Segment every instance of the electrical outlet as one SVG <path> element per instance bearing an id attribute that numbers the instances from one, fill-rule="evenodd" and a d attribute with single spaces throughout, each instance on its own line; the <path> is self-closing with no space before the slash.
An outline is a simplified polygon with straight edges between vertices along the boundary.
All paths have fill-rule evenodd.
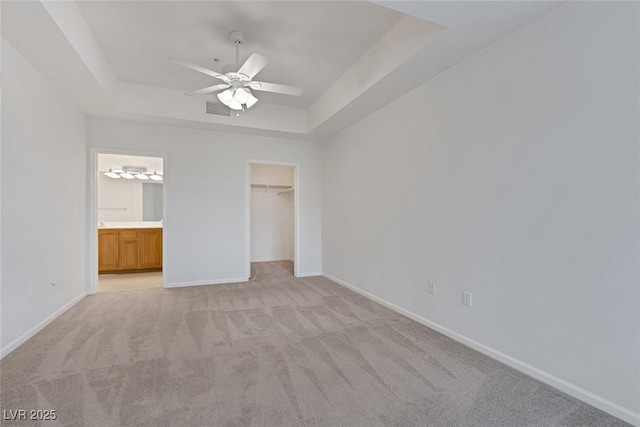
<path id="1" fill-rule="evenodd" d="M 435 282 L 433 281 L 429 281 L 428 284 L 428 290 L 429 294 L 434 295 L 435 295 Z"/>
<path id="2" fill-rule="evenodd" d="M 464 291 L 463 294 L 463 303 L 465 306 L 472 307 L 472 293 L 467 291 Z"/>

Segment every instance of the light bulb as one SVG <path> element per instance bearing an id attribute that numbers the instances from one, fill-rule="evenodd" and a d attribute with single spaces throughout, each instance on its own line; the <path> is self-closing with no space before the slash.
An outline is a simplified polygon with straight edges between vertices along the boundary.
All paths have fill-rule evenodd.
<path id="1" fill-rule="evenodd" d="M 245 104 L 249 98 L 250 95 L 249 95 L 248 91 L 243 88 L 239 88 L 235 91 L 234 98 L 235 100 L 241 104 Z"/>
<path id="2" fill-rule="evenodd" d="M 230 109 L 237 110 L 242 110 L 242 106 L 239 102 L 234 99 L 233 99 L 228 103 L 230 104 L 227 104 Z"/>
<path id="3" fill-rule="evenodd" d="M 127 172 L 125 172 L 120 175 L 122 178 L 129 179 L 133 179 L 135 178 L 134 175 L 131 174 Z"/>
<path id="4" fill-rule="evenodd" d="M 162 175 L 157 174 L 157 170 L 156 172 L 155 170 L 153 175 L 150 175 L 150 179 L 156 181 L 161 181 L 163 179 Z"/>
<path id="5" fill-rule="evenodd" d="M 135 175 L 135 178 L 142 180 L 148 180 L 149 178 L 149 176 L 143 173 L 140 173 Z"/>
<path id="6" fill-rule="evenodd" d="M 218 99 L 223 103 L 223 104 L 228 106 L 229 104 L 233 99 L 233 95 L 231 90 L 228 89 L 224 91 L 217 94 Z"/>
<path id="7" fill-rule="evenodd" d="M 247 92 L 249 92 L 247 101 L 245 103 L 248 109 L 249 108 L 250 108 L 257 103 L 258 99 L 254 96 L 252 95 L 250 91 Z"/>
<path id="8" fill-rule="evenodd" d="M 121 178 L 121 176 L 114 172 L 113 172 L 111 168 L 110 169 L 109 171 L 104 173 L 105 176 L 112 178 L 117 179 Z"/>

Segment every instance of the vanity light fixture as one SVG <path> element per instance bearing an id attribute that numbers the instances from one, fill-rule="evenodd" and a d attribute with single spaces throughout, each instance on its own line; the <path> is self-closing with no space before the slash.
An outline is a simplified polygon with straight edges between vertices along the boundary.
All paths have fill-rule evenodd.
<path id="1" fill-rule="evenodd" d="M 110 168 L 109 171 L 104 173 L 106 176 L 111 178 L 118 179 L 122 177 L 117 173 L 112 170 L 112 168 Z"/>
<path id="2" fill-rule="evenodd" d="M 121 168 L 110 168 L 108 172 L 104 172 L 104 175 L 111 178 L 116 179 L 122 178 L 131 180 L 132 179 L 137 179 L 145 181 L 148 180 L 159 182 L 163 180 L 163 175 L 156 172 L 158 171 L 151 172 L 143 167 L 139 167 L 125 166 Z"/>

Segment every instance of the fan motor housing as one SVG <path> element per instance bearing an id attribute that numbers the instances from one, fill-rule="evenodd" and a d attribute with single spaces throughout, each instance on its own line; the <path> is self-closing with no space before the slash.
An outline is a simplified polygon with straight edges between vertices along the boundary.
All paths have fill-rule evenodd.
<path id="1" fill-rule="evenodd" d="M 237 73 L 240 67 L 238 64 L 228 64 L 230 65 L 225 65 L 222 69 L 222 73 L 226 75 L 226 74 L 233 73 Z"/>

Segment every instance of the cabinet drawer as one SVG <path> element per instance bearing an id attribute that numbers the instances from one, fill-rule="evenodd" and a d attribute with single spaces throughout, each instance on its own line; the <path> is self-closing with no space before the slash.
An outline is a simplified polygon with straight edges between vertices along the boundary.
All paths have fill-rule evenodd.
<path id="1" fill-rule="evenodd" d="M 125 230 L 120 229 L 119 234 L 120 239 L 137 239 L 138 235 L 138 233 L 137 229 Z"/>

